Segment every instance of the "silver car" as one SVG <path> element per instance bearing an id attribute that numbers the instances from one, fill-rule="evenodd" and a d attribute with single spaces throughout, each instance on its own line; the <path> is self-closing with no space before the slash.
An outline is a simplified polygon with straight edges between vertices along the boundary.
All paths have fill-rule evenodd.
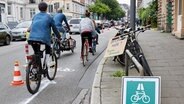
<path id="1" fill-rule="evenodd" d="M 11 33 L 12 31 L 13 40 L 26 40 L 26 34 L 27 30 L 30 26 L 32 22 L 33 21 L 25 21 L 20 23 L 13 29 L 12 29 Z"/>
<path id="2" fill-rule="evenodd" d="M 70 28 L 70 34 L 75 33 L 80 33 L 79 29 L 80 25 L 81 18 L 72 18 L 68 21 Z"/>

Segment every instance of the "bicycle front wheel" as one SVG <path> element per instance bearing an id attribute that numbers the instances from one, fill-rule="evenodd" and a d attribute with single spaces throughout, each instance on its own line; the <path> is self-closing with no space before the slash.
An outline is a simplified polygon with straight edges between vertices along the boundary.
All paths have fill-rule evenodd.
<path id="1" fill-rule="evenodd" d="M 49 59 L 47 65 L 47 78 L 50 80 L 54 80 L 55 76 L 56 76 L 57 68 L 57 60 L 56 56 L 52 51 L 52 55 L 49 56 Z"/>
<path id="2" fill-rule="evenodd" d="M 27 68 L 26 69 L 26 84 L 28 91 L 32 94 L 36 94 L 34 93 L 38 92 L 40 86 L 41 80 L 41 74 L 39 72 L 40 67 L 39 66 L 36 62 L 32 61 L 30 61 Z"/>

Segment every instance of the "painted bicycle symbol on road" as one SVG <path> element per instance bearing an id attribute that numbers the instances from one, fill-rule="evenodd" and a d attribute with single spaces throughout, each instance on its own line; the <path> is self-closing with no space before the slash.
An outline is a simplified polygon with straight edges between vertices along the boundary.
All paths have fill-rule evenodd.
<path id="1" fill-rule="evenodd" d="M 144 90 L 144 87 L 142 83 L 139 83 L 137 89 L 136 94 L 132 95 L 130 99 L 131 99 L 131 102 L 136 103 L 140 100 L 142 100 L 143 103 L 149 103 L 150 101 L 150 97 L 147 95 L 146 94 Z"/>

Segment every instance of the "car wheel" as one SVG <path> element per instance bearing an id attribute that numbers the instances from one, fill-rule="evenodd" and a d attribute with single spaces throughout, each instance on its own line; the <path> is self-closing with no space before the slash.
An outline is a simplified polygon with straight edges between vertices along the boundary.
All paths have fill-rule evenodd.
<path id="1" fill-rule="evenodd" d="M 9 36 L 6 36 L 5 45 L 9 45 L 10 44 L 10 40 L 11 41 Z"/>

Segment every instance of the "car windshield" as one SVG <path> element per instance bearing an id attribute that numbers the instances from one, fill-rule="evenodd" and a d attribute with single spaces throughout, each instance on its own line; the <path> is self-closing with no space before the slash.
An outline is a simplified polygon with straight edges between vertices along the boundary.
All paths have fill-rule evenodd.
<path id="1" fill-rule="evenodd" d="M 2 24 L 0 24 L 0 30 L 5 30 L 5 26 Z"/>
<path id="2" fill-rule="evenodd" d="M 70 24 L 80 24 L 81 19 L 71 19 L 70 22 Z"/>
<path id="3" fill-rule="evenodd" d="M 29 28 L 31 24 L 31 21 L 25 21 L 27 22 L 23 22 L 17 25 L 16 28 Z"/>

